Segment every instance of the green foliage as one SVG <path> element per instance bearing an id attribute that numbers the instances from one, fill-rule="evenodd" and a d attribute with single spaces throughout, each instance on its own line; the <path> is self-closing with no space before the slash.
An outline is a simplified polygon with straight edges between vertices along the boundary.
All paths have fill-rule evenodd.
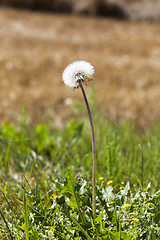
<path id="1" fill-rule="evenodd" d="M 88 118 L 79 121 L 71 120 L 65 128 L 59 131 L 52 126 L 45 123 L 41 123 L 34 127 L 27 126 L 26 113 L 24 112 L 23 120 L 17 127 L 4 122 L 0 129 L 0 239 L 79 239 L 105 239 L 112 240 L 160 239 L 160 204 L 159 206 L 160 194 L 159 190 L 160 184 L 160 158 L 160 144 L 159 140 L 160 128 L 158 124 L 152 129 L 147 130 L 144 132 L 138 132 L 130 123 L 124 123 L 119 125 L 114 122 L 110 122 L 91 104 L 91 108 L 94 112 L 93 117 L 96 137 L 97 157 L 97 176 L 96 197 L 97 217 L 94 223 L 92 216 L 92 194 L 91 171 L 92 161 L 90 128 Z M 80 105 L 81 113 L 76 112 L 77 116 L 86 114 Z M 93 93 L 90 98 L 93 99 Z"/>
<path id="2" fill-rule="evenodd" d="M 129 182 L 124 186 L 115 185 L 115 183 L 110 181 L 107 185 L 104 181 L 100 184 L 97 185 L 97 209 L 98 215 L 95 221 L 94 225 L 92 220 L 91 205 L 91 183 L 87 182 L 82 179 L 74 179 L 73 175 L 69 170 L 64 181 L 56 182 L 56 190 L 63 195 L 60 195 L 56 200 L 63 197 L 63 202 L 57 202 L 60 207 L 61 212 L 64 214 L 64 219 L 66 215 L 73 224 L 73 219 L 69 217 L 69 214 L 74 216 L 78 221 L 86 232 L 92 239 L 96 238 L 96 232 L 98 232 L 98 239 L 156 239 L 160 237 L 159 230 L 159 216 L 160 212 L 159 203 L 160 197 L 159 192 L 152 195 L 150 192 L 150 184 L 144 189 L 135 189 L 131 191 L 130 188 Z M 70 178 L 72 178 L 76 184 L 74 188 L 70 186 L 73 190 L 69 191 L 67 186 L 70 182 Z M 78 200 L 81 211 L 75 206 L 75 202 L 71 200 L 75 194 Z M 82 220 L 81 214 L 85 213 L 83 222 Z M 77 228 L 78 233 L 81 230 L 77 224 Z M 76 235 L 72 238 L 76 239 Z M 88 200 L 86 203 L 86 198 Z"/>
<path id="3" fill-rule="evenodd" d="M 38 125 L 34 128 L 29 128 L 26 124 L 22 124 L 16 127 L 4 122 L 0 130 L 0 174 L 12 177 L 14 173 L 18 174 L 20 173 L 32 175 L 34 171 L 34 176 L 39 174 L 44 168 L 49 178 L 53 177 L 52 171 L 54 171 L 55 176 L 61 176 L 67 167 L 73 168 L 75 174 L 81 173 L 82 176 L 87 176 L 88 179 L 91 179 L 91 173 L 90 169 L 92 162 L 90 128 L 88 119 L 85 117 L 83 121 L 79 121 L 73 120 L 61 131 L 54 128 L 43 123 Z M 160 146 L 159 139 L 160 127 L 156 126 L 152 129 L 144 133 L 138 133 L 129 123 L 123 123 L 122 125 L 112 124 L 107 121 L 103 115 L 99 119 L 99 113 L 94 115 L 96 141 L 97 153 L 97 177 L 102 176 L 107 180 L 112 179 L 118 182 L 123 181 L 127 183 L 128 179 L 131 183 L 145 185 L 149 182 L 152 182 L 153 190 L 159 189 L 160 185 L 159 175 L 160 169 L 160 161 L 159 157 L 160 153 Z"/>
<path id="4" fill-rule="evenodd" d="M 43 194 L 34 187 L 25 182 L 21 188 L 22 197 L 18 198 L 15 193 L 11 192 L 8 186 L 2 190 L 3 196 L 1 199 L 2 207 L 0 212 L 2 217 L 0 229 L 2 236 L 8 236 L 9 239 L 93 239 L 97 239 L 101 240 L 106 239 L 120 240 L 139 239 L 160 239 L 160 190 L 152 195 L 150 191 L 151 187 L 150 183 L 145 189 L 140 188 L 136 189 L 131 188 L 129 182 L 125 185 L 120 185 L 112 181 L 105 182 L 104 180 L 99 180 L 97 185 L 96 194 L 97 217 L 93 223 L 91 206 L 92 198 L 92 183 L 81 178 L 75 177 L 71 170 L 67 170 L 64 178 L 56 178 L 50 189 Z"/>

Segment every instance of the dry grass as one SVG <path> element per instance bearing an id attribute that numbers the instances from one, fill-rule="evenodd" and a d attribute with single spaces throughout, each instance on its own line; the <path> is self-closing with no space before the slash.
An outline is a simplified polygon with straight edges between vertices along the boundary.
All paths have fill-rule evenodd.
<path id="1" fill-rule="evenodd" d="M 11 119 L 9 111 L 20 113 L 25 104 L 27 107 L 31 122 L 42 121 L 45 110 L 49 107 L 53 110 L 52 117 L 56 125 L 60 126 L 64 120 L 70 118 L 70 112 L 64 103 L 66 98 L 81 99 L 80 91 L 74 91 L 64 86 L 61 77 L 63 69 L 71 62 L 78 59 L 86 60 L 90 62 L 95 66 L 96 72 L 95 82 L 96 90 L 96 101 L 100 108 L 106 113 L 108 117 L 116 117 L 121 121 L 125 119 L 135 120 L 138 125 L 145 126 L 160 118 L 160 96 L 159 92 L 160 86 L 160 77 L 159 73 L 160 65 L 160 33 L 158 24 L 136 23 L 117 21 L 101 18 L 92 18 L 73 16 L 41 14 L 22 11 L 0 9 L 0 101 L 1 105 L 0 112 L 1 121 Z"/>

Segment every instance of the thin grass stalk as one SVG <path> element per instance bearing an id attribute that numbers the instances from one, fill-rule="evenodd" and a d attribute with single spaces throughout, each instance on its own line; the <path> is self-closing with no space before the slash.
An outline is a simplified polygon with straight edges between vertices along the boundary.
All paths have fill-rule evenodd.
<path id="1" fill-rule="evenodd" d="M 82 91 L 82 92 L 85 102 L 87 109 L 90 122 L 92 137 L 92 156 L 93 160 L 92 167 L 92 182 L 93 180 L 92 187 L 92 208 L 93 220 L 95 220 L 96 216 L 96 152 L 95 141 L 95 137 L 93 123 L 90 109 L 88 101 L 83 87 L 80 81 L 80 87 Z"/>
<path id="2" fill-rule="evenodd" d="M 26 197 L 25 192 L 23 196 L 23 201 L 25 213 L 24 213 L 25 227 L 25 240 L 29 240 L 29 225 L 28 214 L 27 199 L 27 195 Z"/>
<path id="3" fill-rule="evenodd" d="M 15 214 L 7 198 L 2 190 L 0 190 L 2 193 L 6 201 L 6 202 L 8 205 L 14 217 L 16 218 Z"/>
<path id="4" fill-rule="evenodd" d="M 7 231 L 9 235 L 9 238 L 12 240 L 13 240 L 13 239 L 10 229 L 6 220 L 1 210 L 0 209 L 0 213 L 4 222 L 6 226 Z"/>
<path id="5" fill-rule="evenodd" d="M 141 184 L 143 188 L 144 183 L 143 185 L 144 181 L 144 159 L 142 146 L 139 144 L 140 149 L 141 153 Z"/>

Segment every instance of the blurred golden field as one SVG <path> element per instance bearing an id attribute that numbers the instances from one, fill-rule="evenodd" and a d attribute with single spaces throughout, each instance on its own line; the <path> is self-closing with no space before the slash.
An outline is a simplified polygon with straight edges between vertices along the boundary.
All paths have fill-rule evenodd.
<path id="1" fill-rule="evenodd" d="M 95 68 L 95 75 L 94 82 L 88 84 L 87 91 L 89 93 L 91 85 L 95 85 L 95 97 L 98 107 L 106 114 L 106 118 L 115 118 L 120 121 L 127 120 L 135 121 L 138 125 L 142 127 L 150 125 L 154 121 L 160 119 L 160 25 L 138 22 L 120 21 L 103 18 L 96 18 L 84 16 L 56 15 L 57 14 L 38 13 L 0 8 L 0 114 L 1 122 L 5 120 L 9 121 L 13 118 L 12 113 L 21 114 L 23 106 L 26 106 L 31 123 L 42 121 L 49 107 L 51 111 L 51 116 L 56 126 L 61 126 L 67 120 L 71 119 L 71 113 L 66 103 L 66 99 L 70 98 L 74 100 L 82 100 L 81 92 L 78 90 L 73 90 L 63 85 L 62 78 L 62 73 L 65 67 L 71 62 L 77 60 L 85 60 L 90 62 Z"/>

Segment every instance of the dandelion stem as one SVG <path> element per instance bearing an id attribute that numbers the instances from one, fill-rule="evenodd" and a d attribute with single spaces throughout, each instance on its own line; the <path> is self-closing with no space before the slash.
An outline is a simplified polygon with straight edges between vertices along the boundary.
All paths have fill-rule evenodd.
<path id="1" fill-rule="evenodd" d="M 95 142 L 95 138 L 93 124 L 92 118 L 89 105 L 84 89 L 82 84 L 81 81 L 79 85 L 82 91 L 85 102 L 87 109 L 89 117 L 91 129 L 92 137 L 92 154 L 93 158 L 92 173 L 92 179 L 93 183 L 92 188 L 92 208 L 93 220 L 95 220 L 96 216 L 96 153 Z"/>

